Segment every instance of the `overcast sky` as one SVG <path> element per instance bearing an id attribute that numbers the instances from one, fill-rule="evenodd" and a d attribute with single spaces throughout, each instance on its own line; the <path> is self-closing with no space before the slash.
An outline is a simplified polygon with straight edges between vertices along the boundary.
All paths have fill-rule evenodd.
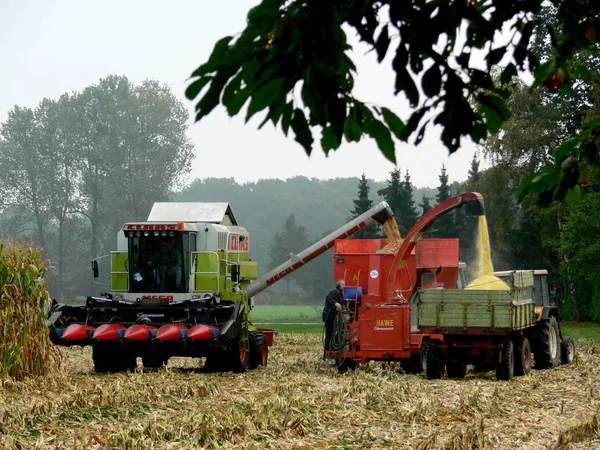
<path id="1" fill-rule="evenodd" d="M 247 12 L 259 0 L 226 0 L 222 1 L 190 0 L 161 1 L 149 0 L 0 0 L 0 52 L 3 66 L 0 75 L 0 122 L 6 120 L 7 113 L 15 105 L 34 108 L 44 97 L 55 98 L 66 92 L 79 91 L 110 74 L 125 75 L 136 84 L 148 78 L 167 83 L 192 113 L 194 104 L 185 99 L 184 93 L 190 73 L 208 57 L 218 38 L 243 31 Z M 361 175 L 379 181 L 387 179 L 394 166 L 381 155 L 374 141 L 365 139 L 358 144 L 344 144 L 326 158 L 318 146 L 309 159 L 300 145 L 269 125 L 257 131 L 261 119 L 258 115 L 245 126 L 241 116 L 230 119 L 221 107 L 195 125 L 190 119 L 189 135 L 195 145 L 197 154 L 190 179 L 213 177 L 234 177 L 239 183 L 265 178 L 285 179 L 298 175 L 325 179 Z M 475 150 L 474 144 L 463 141 L 463 148 L 451 156 L 439 140 L 439 129 L 430 134 L 418 147 L 397 143 L 397 161 L 402 170 L 408 169 L 416 186 L 437 186 L 441 163 L 446 164 L 451 181 L 464 181 Z M 389 107 L 403 117 L 407 117 L 406 101 L 393 95 L 394 74 L 388 63 L 379 67 L 373 53 L 366 55 L 362 47 L 352 56 L 360 70 L 355 84 L 357 98 Z"/>

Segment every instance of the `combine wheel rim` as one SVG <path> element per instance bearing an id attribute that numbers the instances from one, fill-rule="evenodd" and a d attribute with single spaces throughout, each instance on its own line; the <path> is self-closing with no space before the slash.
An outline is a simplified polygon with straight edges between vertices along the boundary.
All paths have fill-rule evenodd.
<path id="1" fill-rule="evenodd" d="M 261 351 L 261 365 L 266 366 L 267 364 L 267 346 L 265 342 L 265 346 L 264 344 Z"/>

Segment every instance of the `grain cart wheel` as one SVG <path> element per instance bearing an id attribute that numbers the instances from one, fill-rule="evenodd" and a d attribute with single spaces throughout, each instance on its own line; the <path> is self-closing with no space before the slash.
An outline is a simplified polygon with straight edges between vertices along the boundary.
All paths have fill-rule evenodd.
<path id="1" fill-rule="evenodd" d="M 465 377 L 466 373 L 466 364 L 461 361 L 446 362 L 446 367 L 448 378 L 453 379 L 460 379 Z"/>
<path id="2" fill-rule="evenodd" d="M 574 361 L 576 352 L 574 339 L 569 336 L 564 337 L 561 343 L 561 364 L 570 364 Z"/>
<path id="3" fill-rule="evenodd" d="M 249 334 L 250 355 L 249 368 L 252 369 L 256 369 L 260 365 L 267 366 L 268 360 L 268 348 L 266 336 L 262 332 L 258 331 L 250 331 Z"/>
<path id="4" fill-rule="evenodd" d="M 531 372 L 532 364 L 532 356 L 531 347 L 529 341 L 526 337 L 520 335 L 515 338 L 514 344 L 516 348 L 516 354 L 514 371 L 514 375 L 517 376 L 527 375 Z"/>
<path id="5" fill-rule="evenodd" d="M 424 338 L 422 341 L 420 352 L 411 356 L 411 357 L 408 361 L 402 360 L 401 363 L 402 367 L 406 373 L 417 374 L 421 373 L 426 372 L 427 368 L 427 361 L 428 355 L 430 351 L 430 342 L 428 338 Z"/>
<path id="6" fill-rule="evenodd" d="M 428 354 L 426 368 L 426 376 L 428 380 L 437 379 L 442 379 L 444 372 L 444 361 L 442 352 L 438 349 L 431 348 Z"/>
<path id="7" fill-rule="evenodd" d="M 555 317 L 551 317 L 541 321 L 536 324 L 535 337 L 535 369 L 547 369 L 557 367 L 560 361 L 560 337 L 558 323 Z"/>
<path id="8" fill-rule="evenodd" d="M 496 375 L 498 380 L 511 380 L 514 374 L 515 362 L 513 341 L 508 337 L 504 342 L 504 346 L 501 352 L 501 361 L 498 365 L 496 371 Z"/>
<path id="9" fill-rule="evenodd" d="M 350 358 L 340 358 L 336 360 L 336 362 L 337 368 L 339 373 L 344 373 L 350 370 L 350 371 L 354 371 L 357 367 L 358 366 L 356 362 Z"/>

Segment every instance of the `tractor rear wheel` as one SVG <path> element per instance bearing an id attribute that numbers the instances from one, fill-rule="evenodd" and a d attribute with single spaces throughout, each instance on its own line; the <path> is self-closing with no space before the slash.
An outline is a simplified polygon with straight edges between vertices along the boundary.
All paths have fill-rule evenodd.
<path id="1" fill-rule="evenodd" d="M 444 371 L 445 366 L 442 352 L 437 349 L 430 349 L 427 357 L 426 372 L 426 376 L 428 380 L 436 379 L 440 379 L 443 377 Z"/>
<path id="2" fill-rule="evenodd" d="M 508 337 L 504 342 L 504 346 L 501 353 L 501 361 L 497 367 L 496 371 L 496 375 L 498 380 L 511 380 L 514 374 L 515 362 L 513 341 Z"/>
<path id="3" fill-rule="evenodd" d="M 519 335 L 515 340 L 514 344 L 516 348 L 516 353 L 514 373 L 516 377 L 517 376 L 527 375 L 531 372 L 532 366 L 532 356 L 531 347 L 528 338 L 523 336 Z"/>
<path id="4" fill-rule="evenodd" d="M 548 318 L 537 323 L 535 333 L 535 340 L 534 357 L 536 369 L 547 369 L 557 367 L 560 361 L 561 352 L 560 337 L 558 323 L 555 317 Z"/>
<path id="5" fill-rule="evenodd" d="M 461 379 L 465 377 L 466 373 L 466 364 L 461 361 L 446 362 L 446 367 L 448 378 L 453 379 Z"/>
<path id="6" fill-rule="evenodd" d="M 266 336 L 262 332 L 258 331 L 250 331 L 249 334 L 250 357 L 249 366 L 250 369 L 256 369 L 259 365 L 263 366 L 267 366 L 268 360 L 268 348 Z"/>
<path id="7" fill-rule="evenodd" d="M 574 361 L 576 352 L 574 338 L 567 336 L 562 339 L 561 345 L 561 364 L 570 364 Z"/>

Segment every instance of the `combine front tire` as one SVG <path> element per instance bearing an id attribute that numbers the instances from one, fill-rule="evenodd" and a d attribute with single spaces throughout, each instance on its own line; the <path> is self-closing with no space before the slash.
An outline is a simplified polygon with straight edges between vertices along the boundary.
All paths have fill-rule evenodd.
<path id="1" fill-rule="evenodd" d="M 115 347 L 94 346 L 92 350 L 92 355 L 94 366 L 94 370 L 98 373 L 108 373 L 119 372 L 134 371 L 136 367 L 136 356 L 120 347 L 114 346 Z"/>
<path id="2" fill-rule="evenodd" d="M 431 380 L 434 379 L 442 379 L 444 372 L 444 363 L 443 356 L 441 351 L 437 349 L 430 349 L 427 357 L 426 374 L 427 379 Z"/>
<path id="3" fill-rule="evenodd" d="M 164 356 L 160 355 L 147 355 L 142 357 L 142 362 L 145 369 L 157 369 L 168 363 L 168 358 Z"/>
<path id="4" fill-rule="evenodd" d="M 531 371 L 532 366 L 531 347 L 528 339 L 524 336 L 520 336 L 515 339 L 516 349 L 516 353 L 514 373 L 517 376 L 528 375 Z"/>
<path id="5" fill-rule="evenodd" d="M 557 319 L 553 317 L 548 318 L 537 323 L 535 333 L 536 338 L 534 355 L 535 357 L 535 369 L 547 369 L 557 367 L 560 362 L 561 351 L 560 336 Z"/>
<path id="6" fill-rule="evenodd" d="M 501 361 L 497 367 L 496 371 L 496 375 L 498 380 L 509 380 L 513 378 L 515 365 L 514 348 L 513 341 L 508 337 L 504 342 L 504 346 L 502 350 L 501 357 Z"/>
<path id="7" fill-rule="evenodd" d="M 250 356 L 249 367 L 251 370 L 256 368 L 260 365 L 267 366 L 268 360 L 268 348 L 266 336 L 262 332 L 258 331 L 250 331 L 249 334 Z"/>
<path id="8" fill-rule="evenodd" d="M 95 372 L 100 373 L 104 373 L 111 372 L 112 365 L 112 361 L 109 354 L 106 349 L 95 346 L 92 349 L 92 356 L 94 367 Z"/>
<path id="9" fill-rule="evenodd" d="M 569 336 L 564 337 L 561 343 L 561 364 L 570 364 L 574 361 L 576 352 L 575 347 L 575 343 L 573 338 Z"/>

